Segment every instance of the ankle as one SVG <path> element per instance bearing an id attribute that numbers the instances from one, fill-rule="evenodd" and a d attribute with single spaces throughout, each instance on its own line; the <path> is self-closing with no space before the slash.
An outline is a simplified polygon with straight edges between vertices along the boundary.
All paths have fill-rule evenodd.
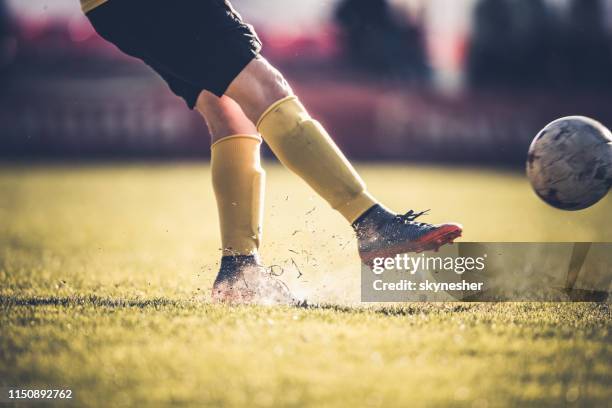
<path id="1" fill-rule="evenodd" d="M 380 204 L 376 204 L 367 210 L 355 220 L 352 224 L 353 229 L 357 232 L 369 228 L 376 227 L 381 224 L 387 221 L 391 218 L 395 217 L 396 214 Z"/>
<path id="2" fill-rule="evenodd" d="M 221 261 L 221 267 L 228 266 L 235 267 L 260 265 L 260 258 L 259 254 L 255 253 L 250 255 L 226 255 L 222 256 Z"/>
<path id="3" fill-rule="evenodd" d="M 254 254 L 252 255 L 238 255 L 224 256 L 221 258 L 220 269 L 215 281 L 215 284 L 222 282 L 234 280 L 240 277 L 245 269 L 255 267 L 261 266 L 261 261 L 258 254 Z"/>

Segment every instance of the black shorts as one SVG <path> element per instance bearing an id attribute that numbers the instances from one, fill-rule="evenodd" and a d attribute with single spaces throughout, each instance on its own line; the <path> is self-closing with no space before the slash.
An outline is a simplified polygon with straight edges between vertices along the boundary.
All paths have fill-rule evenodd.
<path id="1" fill-rule="evenodd" d="M 154 69 L 167 83 L 173 92 L 184 99 L 190 108 L 194 107 L 201 90 L 207 90 L 219 96 L 223 95 L 230 84 L 249 62 L 257 56 L 261 50 L 261 43 L 252 26 L 245 23 L 227 0 L 182 0 L 178 1 L 162 0 L 110 0 L 86 14 L 96 31 L 104 38 L 114 44 L 126 54 L 139 58 Z"/>

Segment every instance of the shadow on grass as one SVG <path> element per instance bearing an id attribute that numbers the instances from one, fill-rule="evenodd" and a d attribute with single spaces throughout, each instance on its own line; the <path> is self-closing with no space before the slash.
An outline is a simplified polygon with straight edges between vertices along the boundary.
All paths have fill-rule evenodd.
<path id="1" fill-rule="evenodd" d="M 349 306 L 333 304 L 308 304 L 300 305 L 299 307 L 311 310 L 327 310 L 339 313 L 373 313 L 388 316 L 409 316 L 425 314 L 442 310 L 445 312 L 467 312 L 473 309 L 476 305 L 471 305 L 451 303 L 446 303 L 442 309 L 440 303 L 436 304 L 426 303 L 410 303 L 409 304 L 382 306 Z"/>
<path id="2" fill-rule="evenodd" d="M 54 306 L 67 307 L 86 306 L 116 308 L 155 308 L 171 306 L 174 307 L 184 307 L 195 304 L 193 301 L 185 300 L 176 300 L 165 298 L 137 299 L 121 299 L 101 297 L 95 295 L 81 296 L 66 296 L 68 297 L 53 296 L 43 297 L 35 296 L 25 297 L 0 295 L 0 306 L 4 307 L 25 306 Z"/>
<path id="3" fill-rule="evenodd" d="M 191 300 L 179 300 L 161 297 L 157 298 L 143 299 L 134 298 L 130 299 L 103 297 L 95 295 L 55 296 L 30 296 L 8 295 L 0 295 L 0 307 L 42 307 L 46 306 L 69 307 L 87 306 L 92 307 L 121 308 L 143 308 L 178 307 L 182 308 L 190 306 L 205 305 L 212 305 L 212 303 L 203 301 L 199 302 Z M 333 304 L 309 304 L 305 302 L 294 306 L 289 306 L 289 308 L 305 309 L 310 310 L 326 310 L 338 313 L 362 313 L 371 312 L 375 310 L 364 307 Z M 247 305 L 231 306 L 227 305 L 216 305 L 220 307 L 235 308 L 254 307 Z M 394 314 L 390 308 L 384 308 L 385 312 L 381 309 L 375 311 L 390 315 Z"/>
<path id="4" fill-rule="evenodd" d="M 0 295 L 0 307 L 42 307 L 46 306 L 69 307 L 81 307 L 85 306 L 92 307 L 115 308 L 135 308 L 142 309 L 151 308 L 156 309 L 164 307 L 189 308 L 200 306 L 211 306 L 208 302 L 186 299 L 180 300 L 160 297 L 156 298 L 144 299 L 135 298 L 129 299 L 102 297 L 95 295 L 65 296 L 34 296 Z M 440 312 L 440 307 L 425 303 L 415 303 L 399 305 L 381 306 L 370 306 L 330 304 L 317 304 L 302 303 L 302 304 L 289 307 L 317 311 L 329 311 L 342 314 L 367 314 L 372 313 L 387 316 L 410 316 Z M 445 312 L 466 312 L 472 309 L 474 305 L 448 304 L 443 308 Z M 233 306 L 224 306 L 230 308 Z"/>

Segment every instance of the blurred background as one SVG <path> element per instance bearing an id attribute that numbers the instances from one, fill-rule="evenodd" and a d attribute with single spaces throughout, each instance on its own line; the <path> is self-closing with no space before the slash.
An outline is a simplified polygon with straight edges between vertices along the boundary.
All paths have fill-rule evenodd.
<path id="1" fill-rule="evenodd" d="M 539 129 L 557 117 L 573 114 L 591 115 L 610 127 L 612 119 L 612 0 L 303 0 L 291 3 L 280 0 L 233 0 L 233 4 L 248 22 L 254 24 L 264 43 L 264 55 L 281 68 L 311 111 L 324 123 L 350 157 L 366 160 L 401 160 L 522 166 L 528 145 Z M 0 0 L 0 156 L 6 159 L 31 158 L 206 158 L 209 153 L 208 132 L 197 114 L 188 110 L 146 66 L 122 54 L 98 37 L 80 11 L 78 0 Z"/>

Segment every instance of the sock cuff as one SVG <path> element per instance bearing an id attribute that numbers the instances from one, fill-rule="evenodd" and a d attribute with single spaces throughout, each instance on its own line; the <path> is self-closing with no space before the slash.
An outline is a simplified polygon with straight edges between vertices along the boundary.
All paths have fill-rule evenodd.
<path id="1" fill-rule="evenodd" d="M 261 144 L 262 143 L 262 139 L 261 137 L 257 135 L 242 134 L 239 134 L 235 135 L 231 135 L 220 139 L 215 142 L 211 145 L 211 150 L 213 149 L 220 144 L 231 140 L 240 139 L 247 139 L 254 140 Z"/>
<path id="2" fill-rule="evenodd" d="M 259 132 L 262 123 L 266 118 L 271 113 L 277 108 L 287 102 L 293 101 L 301 105 L 297 96 L 294 95 L 290 95 L 279 100 L 275 102 L 269 107 L 266 109 L 257 122 L 256 127 Z"/>

